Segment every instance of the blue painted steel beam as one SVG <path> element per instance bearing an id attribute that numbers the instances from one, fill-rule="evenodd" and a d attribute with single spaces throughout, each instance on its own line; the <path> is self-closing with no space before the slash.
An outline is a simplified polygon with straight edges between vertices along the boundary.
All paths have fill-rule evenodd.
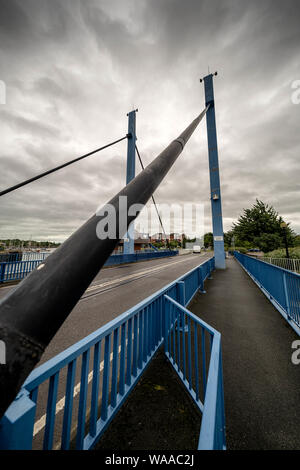
<path id="1" fill-rule="evenodd" d="M 213 233 L 214 247 L 215 265 L 216 269 L 226 269 L 225 261 L 224 240 L 222 213 L 222 208 L 220 182 L 219 170 L 217 138 L 215 112 L 215 107 L 213 83 L 213 74 L 210 74 L 204 78 L 205 96 L 206 106 L 210 105 L 206 115 L 207 125 L 208 150 L 209 160 L 210 185 L 211 193 L 211 201 L 212 219 Z"/>
<path id="2" fill-rule="evenodd" d="M 128 135 L 130 136 L 127 141 L 127 165 L 126 184 L 130 183 L 135 177 L 135 156 L 136 134 L 136 110 L 135 110 L 128 113 Z M 124 249 L 123 247 L 124 254 L 134 254 L 134 223 L 132 223 L 129 228 L 124 238 Z"/>

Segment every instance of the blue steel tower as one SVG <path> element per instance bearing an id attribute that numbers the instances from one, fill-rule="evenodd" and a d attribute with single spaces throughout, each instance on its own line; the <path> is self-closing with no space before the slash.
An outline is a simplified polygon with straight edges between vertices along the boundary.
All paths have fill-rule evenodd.
<path id="1" fill-rule="evenodd" d="M 222 213 L 222 207 L 220 183 L 217 138 L 215 112 L 215 107 L 213 83 L 213 74 L 210 74 L 204 77 L 205 97 L 206 104 L 209 108 L 206 114 L 208 147 L 209 164 L 211 199 L 212 220 L 215 263 L 216 269 L 226 269 L 225 261 L 224 240 Z"/>
<path id="2" fill-rule="evenodd" d="M 128 113 L 128 134 L 131 136 L 128 138 L 127 155 L 127 164 L 126 185 L 135 178 L 135 156 L 136 134 L 136 110 L 135 110 Z M 132 223 L 129 228 L 127 233 L 124 238 L 124 254 L 130 254 L 134 253 L 134 223 Z"/>

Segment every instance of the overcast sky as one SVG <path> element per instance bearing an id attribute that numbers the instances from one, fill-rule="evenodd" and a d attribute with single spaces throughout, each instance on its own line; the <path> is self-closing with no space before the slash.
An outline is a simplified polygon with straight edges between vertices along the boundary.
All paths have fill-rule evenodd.
<path id="1" fill-rule="evenodd" d="M 125 135 L 127 131 L 127 112 L 138 107 L 137 120 L 138 147 L 146 165 L 204 109 L 204 90 L 198 79 L 215 70 L 220 74 L 214 79 L 223 206 L 224 230 L 229 230 L 233 221 L 258 198 L 271 205 L 300 233 L 300 174 L 300 104 L 292 104 L 293 83 L 300 79 L 300 0 L 261 0 L 257 1 L 223 0 L 0 0 L 0 79 L 6 84 L 6 104 L 1 104 L 0 189 L 4 188 Z M 0 238 L 9 237 L 64 240 L 103 204 L 124 186 L 126 177 L 126 140 L 112 148 L 0 198 Z M 205 231 L 211 230 L 210 196 L 206 128 L 204 119 L 155 195 L 159 203 L 203 203 L 205 207 Z"/>

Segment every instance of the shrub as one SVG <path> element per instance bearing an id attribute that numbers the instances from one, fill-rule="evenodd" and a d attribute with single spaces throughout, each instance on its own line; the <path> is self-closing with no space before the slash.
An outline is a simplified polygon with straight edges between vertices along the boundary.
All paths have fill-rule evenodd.
<path id="1" fill-rule="evenodd" d="M 235 251 L 238 251 L 242 254 L 247 254 L 248 250 L 246 248 L 242 247 L 235 247 Z"/>
<path id="2" fill-rule="evenodd" d="M 265 254 L 266 257 L 275 258 L 286 258 L 286 250 L 284 249 L 279 249 L 275 250 Z M 289 252 L 290 258 L 295 259 L 300 259 L 300 247 L 296 247 L 294 248 L 289 248 Z"/>

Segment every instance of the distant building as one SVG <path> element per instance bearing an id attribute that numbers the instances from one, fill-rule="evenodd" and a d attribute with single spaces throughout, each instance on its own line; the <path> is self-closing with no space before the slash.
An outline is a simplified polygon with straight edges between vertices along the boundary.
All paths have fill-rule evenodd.
<path id="1" fill-rule="evenodd" d="M 175 233 L 171 233 L 170 236 L 170 241 L 175 241 L 182 242 L 182 240 L 184 236 L 184 234 Z"/>
<path id="2" fill-rule="evenodd" d="M 134 233 L 135 240 L 134 238 L 134 251 L 141 251 L 150 248 L 151 240 L 148 234 L 142 234 L 136 231 Z M 124 242 L 123 238 L 118 244 L 113 253 L 116 254 L 121 253 L 119 254 L 123 253 Z"/>
<path id="3" fill-rule="evenodd" d="M 150 238 L 152 242 L 175 241 L 179 242 L 180 242 L 180 244 L 185 236 L 186 235 L 177 233 L 165 234 L 160 232 L 160 233 L 153 234 Z"/>

